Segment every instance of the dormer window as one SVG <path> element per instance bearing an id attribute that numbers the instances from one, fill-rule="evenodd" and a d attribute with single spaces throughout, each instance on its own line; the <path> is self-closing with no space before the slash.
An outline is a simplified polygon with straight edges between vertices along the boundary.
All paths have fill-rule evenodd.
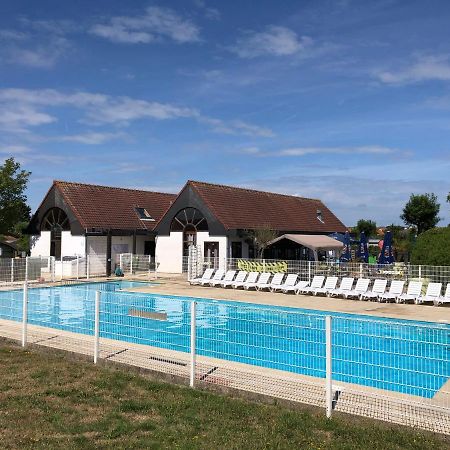
<path id="1" fill-rule="evenodd" d="M 145 208 L 137 207 L 136 206 L 135 210 L 140 220 L 147 221 L 155 221 L 155 220 L 148 212 Z"/>
<path id="2" fill-rule="evenodd" d="M 322 211 L 319 209 L 317 209 L 317 218 L 321 223 L 325 223 L 324 222 L 322 215 Z"/>

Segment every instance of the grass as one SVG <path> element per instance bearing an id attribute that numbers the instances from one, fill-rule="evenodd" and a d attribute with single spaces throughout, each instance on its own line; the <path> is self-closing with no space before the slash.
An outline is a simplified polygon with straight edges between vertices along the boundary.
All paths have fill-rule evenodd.
<path id="1" fill-rule="evenodd" d="M 67 355 L 59 353 L 44 353 L 36 350 L 26 351 L 0 341 L 0 444 L 2 449 L 16 448 L 49 449 L 93 448 L 242 449 L 420 449 L 449 449 L 449 440 L 442 436 L 357 418 L 337 417 L 327 421 L 322 412 L 315 414 L 308 411 L 291 410 L 280 406 L 255 403 L 151 380 L 125 371 L 95 366 L 87 362 L 70 360 Z"/>

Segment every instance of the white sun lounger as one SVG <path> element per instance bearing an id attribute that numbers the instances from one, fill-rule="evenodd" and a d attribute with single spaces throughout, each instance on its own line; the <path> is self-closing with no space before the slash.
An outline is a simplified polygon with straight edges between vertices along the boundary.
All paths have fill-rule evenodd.
<path id="1" fill-rule="evenodd" d="M 212 279 L 207 281 L 203 281 L 199 284 L 205 286 L 209 284 L 210 286 L 212 282 L 219 282 L 224 278 L 224 274 L 225 274 L 223 269 L 218 269 L 215 273 Z"/>
<path id="2" fill-rule="evenodd" d="M 413 302 L 420 296 L 422 288 L 422 284 L 424 284 L 420 281 L 410 281 L 408 285 L 407 292 L 403 294 L 400 294 L 396 299 L 396 303 L 408 303 L 409 301 L 413 301 Z"/>
<path id="3" fill-rule="evenodd" d="M 222 281 L 220 285 L 225 288 L 231 286 L 235 283 L 239 283 L 244 281 L 248 273 L 247 271 L 239 271 L 234 280 L 226 280 L 226 276 L 224 280 L 225 281 Z"/>
<path id="4" fill-rule="evenodd" d="M 434 305 L 437 306 L 439 306 L 445 303 L 450 303 L 450 283 L 448 283 L 446 287 L 445 295 L 444 296 L 440 296 L 434 301 Z"/>
<path id="5" fill-rule="evenodd" d="M 285 275 L 284 273 L 275 273 L 271 281 L 266 283 L 260 284 L 257 285 L 257 289 L 260 290 L 268 289 L 272 290 L 273 287 L 279 286 L 281 285 Z"/>
<path id="6" fill-rule="evenodd" d="M 192 285 L 196 285 L 200 284 L 204 281 L 206 282 L 211 280 L 211 278 L 214 272 L 214 269 L 206 269 L 202 276 L 191 280 L 190 283 Z"/>
<path id="7" fill-rule="evenodd" d="M 225 282 L 230 282 L 233 280 L 236 273 L 236 271 L 234 270 L 228 270 L 226 273 L 224 278 L 218 281 L 217 280 L 213 280 L 210 282 L 210 286 L 218 286 Z"/>
<path id="8" fill-rule="evenodd" d="M 425 295 L 420 295 L 415 301 L 416 304 L 422 304 L 428 302 L 432 302 L 434 303 L 441 295 L 442 283 L 429 283 L 427 287 L 427 290 Z"/>
<path id="9" fill-rule="evenodd" d="M 341 281 L 340 287 L 336 289 L 332 289 L 326 292 L 329 297 L 340 296 L 344 294 L 344 293 L 352 290 L 354 279 L 353 277 L 344 277 Z"/>
<path id="10" fill-rule="evenodd" d="M 313 279 L 310 286 L 302 289 L 297 290 L 296 294 L 307 294 L 312 293 L 312 291 L 316 289 L 321 288 L 324 282 L 325 278 L 326 277 L 319 275 L 321 276 L 316 275 Z"/>
<path id="11" fill-rule="evenodd" d="M 361 294 L 362 294 L 368 291 L 368 288 L 370 283 L 370 279 L 364 278 L 359 278 L 357 281 L 355 288 L 343 294 L 344 298 L 348 299 L 349 298 L 359 298 Z"/>
<path id="12" fill-rule="evenodd" d="M 257 290 L 258 286 L 263 286 L 268 283 L 269 278 L 270 280 L 271 273 L 269 272 L 262 272 L 259 276 L 256 282 L 246 282 L 244 285 L 244 289 L 247 290 L 255 288 Z"/>
<path id="13" fill-rule="evenodd" d="M 338 281 L 338 277 L 336 276 L 330 276 L 332 277 L 327 277 L 324 287 L 311 289 L 311 293 L 314 295 L 321 294 L 325 294 L 330 290 L 331 290 L 335 289 Z"/>
<path id="14" fill-rule="evenodd" d="M 399 280 L 395 280 L 391 282 L 390 287 L 388 292 L 383 294 L 378 297 L 378 301 L 381 302 L 387 301 L 385 302 L 395 301 L 395 300 L 398 296 L 402 294 L 404 287 L 405 281 Z"/>
<path id="15" fill-rule="evenodd" d="M 273 288 L 272 291 L 284 291 L 284 289 L 292 287 L 296 284 L 298 276 L 297 274 L 288 274 L 284 283 L 280 285 Z"/>
<path id="16" fill-rule="evenodd" d="M 283 290 L 284 293 L 294 292 L 295 293 L 300 290 L 303 289 L 309 285 L 309 282 L 304 280 L 300 280 L 293 286 L 288 286 L 285 288 Z"/>
<path id="17" fill-rule="evenodd" d="M 235 289 L 242 287 L 244 287 L 246 283 L 255 283 L 259 275 L 259 272 L 250 272 L 245 280 L 241 281 L 237 281 L 237 280 L 230 286 Z"/>
<path id="18" fill-rule="evenodd" d="M 379 296 L 385 293 L 387 285 L 387 279 L 376 279 L 374 282 L 373 286 L 371 291 L 368 291 L 360 295 L 360 300 L 363 300 L 378 299 Z"/>

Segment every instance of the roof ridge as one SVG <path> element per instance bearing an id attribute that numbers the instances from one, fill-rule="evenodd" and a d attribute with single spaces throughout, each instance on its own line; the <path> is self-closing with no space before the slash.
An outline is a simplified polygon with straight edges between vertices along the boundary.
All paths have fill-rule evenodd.
<path id="1" fill-rule="evenodd" d="M 297 195 L 280 193 L 278 192 L 274 192 L 268 191 L 242 187 L 217 183 L 203 182 L 205 181 L 188 180 L 188 183 L 196 184 L 200 184 L 210 186 L 214 186 L 234 189 L 243 191 L 260 193 L 295 198 L 307 200 L 311 200 L 318 201 L 322 203 L 322 200 L 315 198 L 301 196 Z"/>
<path id="2" fill-rule="evenodd" d="M 74 185 L 78 185 L 95 187 L 111 189 L 138 192 L 158 194 L 165 195 L 175 196 L 178 194 L 148 190 L 132 188 L 121 187 L 105 185 L 89 183 L 77 182 L 68 181 L 60 180 L 54 180 L 53 183 L 57 185 L 65 184 Z"/>

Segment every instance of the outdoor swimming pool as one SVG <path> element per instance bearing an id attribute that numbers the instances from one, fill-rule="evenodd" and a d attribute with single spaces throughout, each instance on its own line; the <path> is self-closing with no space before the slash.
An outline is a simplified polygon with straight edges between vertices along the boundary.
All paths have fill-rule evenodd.
<path id="1" fill-rule="evenodd" d="M 123 292 L 118 290 L 142 286 L 140 282 L 119 281 L 104 283 L 89 283 L 59 287 L 29 289 L 28 323 L 92 335 L 94 326 L 94 299 L 96 290 L 102 290 L 100 321 L 100 335 L 103 337 L 185 352 L 190 352 L 190 306 L 193 300 L 197 300 L 197 353 L 201 355 L 317 377 L 325 377 L 325 315 L 333 316 L 333 379 L 430 398 L 435 394 L 450 377 L 450 325 L 397 320 L 311 310 L 172 296 Z M 0 293 L 0 318 L 20 321 L 22 312 L 22 291 L 6 291 Z M 145 317 L 146 313 L 164 314 L 163 320 Z"/>

